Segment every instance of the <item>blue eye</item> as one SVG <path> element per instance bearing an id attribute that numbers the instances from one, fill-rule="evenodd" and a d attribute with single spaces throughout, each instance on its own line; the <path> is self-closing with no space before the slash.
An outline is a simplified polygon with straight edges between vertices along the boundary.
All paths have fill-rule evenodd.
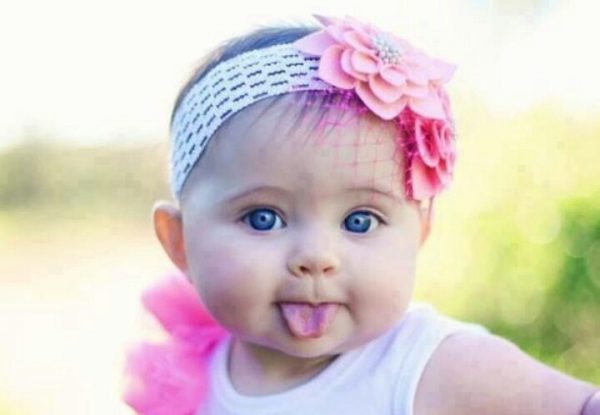
<path id="1" fill-rule="evenodd" d="M 274 210 L 266 208 L 260 208 L 252 211 L 245 215 L 243 219 L 245 223 L 249 224 L 253 229 L 260 231 L 268 231 L 273 229 L 275 225 L 282 225 L 277 227 L 279 228 L 283 226 L 283 222 L 279 216 Z"/>
<path id="2" fill-rule="evenodd" d="M 344 221 L 344 227 L 349 231 L 357 233 L 365 233 L 375 228 L 379 224 L 380 220 L 373 213 L 366 211 L 358 211 L 353 213 L 346 217 Z"/>

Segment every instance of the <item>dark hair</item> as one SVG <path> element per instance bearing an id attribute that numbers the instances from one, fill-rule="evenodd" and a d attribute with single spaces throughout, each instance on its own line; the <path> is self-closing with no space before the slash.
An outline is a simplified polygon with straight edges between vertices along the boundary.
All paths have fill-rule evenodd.
<path id="1" fill-rule="evenodd" d="M 319 29 L 315 27 L 299 26 L 297 27 L 272 27 L 260 29 L 243 36 L 237 37 L 228 41 L 204 58 L 200 65 L 194 70 L 193 74 L 180 91 L 177 97 L 171 114 L 170 123 L 172 124 L 174 116 L 182 101 L 192 87 L 197 83 L 213 68 L 222 62 L 249 51 L 261 49 L 280 44 L 284 44 L 291 43 Z"/>

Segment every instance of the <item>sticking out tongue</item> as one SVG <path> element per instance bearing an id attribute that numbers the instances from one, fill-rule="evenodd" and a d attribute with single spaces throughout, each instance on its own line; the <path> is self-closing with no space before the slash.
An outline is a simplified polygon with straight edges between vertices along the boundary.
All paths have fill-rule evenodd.
<path id="1" fill-rule="evenodd" d="M 334 303 L 326 303 L 317 305 L 313 305 L 305 303 L 280 303 L 283 316 L 289 329 L 293 335 L 299 338 L 317 338 L 324 334 L 334 317 L 339 305 Z"/>

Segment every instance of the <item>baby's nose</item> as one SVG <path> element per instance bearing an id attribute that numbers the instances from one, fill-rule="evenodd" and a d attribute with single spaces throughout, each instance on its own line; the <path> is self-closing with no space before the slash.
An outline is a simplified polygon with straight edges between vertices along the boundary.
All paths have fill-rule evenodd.
<path id="1" fill-rule="evenodd" d="M 291 253 L 288 260 L 288 268 L 292 274 L 298 277 L 323 275 L 324 276 L 332 276 L 338 273 L 341 265 L 341 259 L 335 248 L 331 242 L 325 238 L 313 237 L 299 243 Z"/>
<path id="2" fill-rule="evenodd" d="M 326 275 L 324 276 L 334 275 L 339 271 L 339 259 L 335 258 L 331 255 L 315 255 L 313 256 L 302 256 L 290 262 L 289 267 L 290 271 L 295 275 L 299 277 L 305 276 L 309 276 Z"/>

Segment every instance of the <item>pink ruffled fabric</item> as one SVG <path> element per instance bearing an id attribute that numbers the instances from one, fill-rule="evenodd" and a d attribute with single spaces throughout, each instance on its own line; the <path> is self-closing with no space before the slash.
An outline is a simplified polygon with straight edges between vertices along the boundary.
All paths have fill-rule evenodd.
<path id="1" fill-rule="evenodd" d="M 325 28 L 298 40 L 293 44 L 303 53 L 319 56 L 319 77 L 336 88 L 346 91 L 353 91 L 367 108 L 384 120 L 394 120 L 402 131 L 398 144 L 405 156 L 405 184 L 407 197 L 420 201 L 431 199 L 449 186 L 452 180 L 456 158 L 455 131 L 448 96 L 443 86 L 454 74 L 455 66 L 430 57 L 413 47 L 405 40 L 349 17 L 343 19 L 315 16 Z"/>
<path id="2" fill-rule="evenodd" d="M 392 34 L 381 31 L 373 26 L 362 23 L 350 17 L 343 19 L 315 16 L 326 27 L 293 43 L 299 50 L 307 54 L 319 56 L 319 77 L 335 87 L 346 90 L 354 90 L 361 99 L 372 111 L 383 119 L 390 120 L 396 117 L 407 107 L 426 118 L 444 119 L 445 115 L 437 89 L 452 78 L 456 66 L 430 57 L 410 45 L 407 41 Z"/>
<path id="3" fill-rule="evenodd" d="M 403 132 L 400 145 L 404 148 L 406 170 L 405 175 L 405 185 L 409 198 L 422 201 L 432 198 L 448 187 L 452 183 L 456 159 L 456 143 L 455 130 L 452 119 L 447 95 L 443 89 L 438 91 L 446 115 L 446 119 L 434 119 L 422 117 L 410 110 L 403 111 L 395 121 Z"/>
<path id="4" fill-rule="evenodd" d="M 145 308 L 158 320 L 169 336 L 169 341 L 164 344 L 143 343 L 130 350 L 127 357 L 126 370 L 130 383 L 123 397 L 124 401 L 140 415 L 193 415 L 205 398 L 209 383 L 208 365 L 210 356 L 216 346 L 227 334 L 226 330 L 217 324 L 202 305 L 197 294 L 192 286 L 183 275 L 174 273 L 144 292 L 142 299 Z"/>

